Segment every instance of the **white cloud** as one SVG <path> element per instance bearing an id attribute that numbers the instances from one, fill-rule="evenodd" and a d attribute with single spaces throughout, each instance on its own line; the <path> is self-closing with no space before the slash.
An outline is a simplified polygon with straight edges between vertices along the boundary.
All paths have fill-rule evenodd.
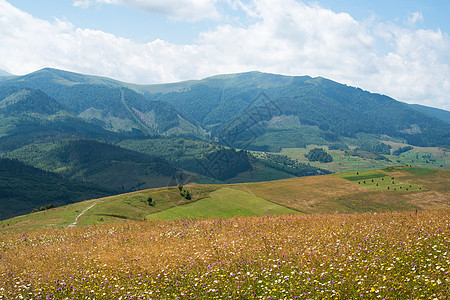
<path id="1" fill-rule="evenodd" d="M 378 58 L 378 74 L 372 77 L 368 84 L 373 89 L 383 92 L 403 101 L 441 107 L 450 110 L 450 69 L 449 65 L 450 61 L 450 38 L 439 30 L 410 30 L 391 25 L 383 27 L 384 33 L 388 33 L 388 40 L 393 46 L 392 51 Z"/>
<path id="2" fill-rule="evenodd" d="M 230 73 L 255 70 L 282 74 L 322 76 L 371 91 L 389 95 L 399 100 L 450 109 L 450 40 L 448 35 L 438 30 L 417 30 L 396 25 L 358 22 L 346 13 L 338 13 L 316 6 L 310 6 L 294 0 L 279 0 L 275 6 L 271 0 L 254 0 L 251 5 L 233 0 L 227 0 L 235 6 L 247 11 L 249 26 L 224 24 L 212 30 L 201 34 L 194 45 L 176 45 L 163 40 L 156 40 L 143 44 L 100 31 L 73 27 L 71 23 L 58 20 L 51 22 L 40 20 L 13 7 L 4 0 L 0 0 L 0 56 L 9 58 L 0 61 L 0 68 L 13 73 L 27 73 L 46 66 L 105 76 L 129 82 L 144 83 L 170 82 L 189 79 L 198 79 L 220 73 Z"/>
<path id="3" fill-rule="evenodd" d="M 218 18 L 218 13 L 215 8 L 214 1 L 210 0 L 163 0 L 165 1 L 157 0 L 74 0 L 73 4 L 78 7 L 87 8 L 94 4 L 107 4 L 127 6 L 144 10 L 153 13 L 161 14 L 171 18 L 180 19 L 191 21 L 196 21 L 204 19 Z"/>
<path id="4" fill-rule="evenodd" d="M 414 13 L 410 13 L 409 17 L 408 15 L 407 23 L 408 25 L 412 26 L 419 22 L 423 22 L 424 20 L 423 16 L 421 12 L 412 12 Z"/>

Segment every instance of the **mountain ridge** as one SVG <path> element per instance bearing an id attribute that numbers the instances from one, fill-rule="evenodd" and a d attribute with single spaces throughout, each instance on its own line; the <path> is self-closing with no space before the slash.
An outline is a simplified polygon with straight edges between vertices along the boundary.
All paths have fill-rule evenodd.
<path id="1" fill-rule="evenodd" d="M 49 68 L 46 68 L 29 74 L 4 81 L 1 86 L 16 85 L 22 87 L 39 89 L 65 106 L 72 112 L 88 122 L 96 124 L 111 132 L 135 132 L 147 135 L 164 135 L 168 136 L 181 135 L 204 139 L 210 137 L 222 139 L 220 134 L 235 126 L 238 118 L 240 125 L 248 129 L 246 135 L 232 142 L 221 140 L 234 147 L 243 148 L 250 131 L 254 132 L 255 140 L 250 149 L 265 149 L 280 150 L 278 141 L 272 141 L 272 136 L 276 133 L 283 136 L 283 140 L 291 140 L 294 132 L 307 131 L 310 126 L 318 126 L 323 143 L 332 142 L 330 138 L 340 142 L 346 137 L 355 139 L 358 133 L 387 135 L 403 139 L 409 143 L 418 146 L 450 146 L 450 125 L 431 114 L 413 108 L 388 96 L 369 92 L 356 87 L 352 87 L 321 77 L 277 75 L 255 71 L 243 73 L 219 75 L 197 80 L 166 84 L 138 85 L 124 83 L 108 78 L 81 74 Z M 257 106 L 272 106 L 272 111 L 265 111 L 265 116 L 257 120 L 251 115 L 262 108 Z M 304 133 L 297 137 L 303 141 L 299 144 L 311 144 L 314 139 L 308 138 Z M 280 118 L 287 121 L 274 127 L 273 122 Z"/>

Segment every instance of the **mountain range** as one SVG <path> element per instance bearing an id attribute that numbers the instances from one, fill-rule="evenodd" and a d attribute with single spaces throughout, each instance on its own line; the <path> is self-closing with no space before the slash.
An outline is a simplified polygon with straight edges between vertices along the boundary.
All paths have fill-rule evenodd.
<path id="1" fill-rule="evenodd" d="M 304 148 L 310 144 L 337 149 L 355 148 L 382 153 L 390 150 L 381 141 L 386 139 L 414 146 L 448 148 L 450 144 L 450 111 L 403 103 L 384 95 L 376 94 L 319 77 L 299 76 L 286 76 L 256 72 L 214 76 L 206 79 L 167 84 L 139 85 L 121 82 L 111 79 L 46 68 L 23 76 L 2 76 L 0 80 L 0 156 L 17 160 L 74 182 L 95 184 L 102 190 L 125 191 L 174 184 L 180 181 L 214 182 L 246 181 L 250 177 L 261 180 L 259 174 L 270 172 L 270 180 L 305 175 L 326 174 L 326 170 L 283 158 L 283 163 L 267 160 L 271 156 L 257 157 L 249 150 L 278 152 L 285 148 Z"/>

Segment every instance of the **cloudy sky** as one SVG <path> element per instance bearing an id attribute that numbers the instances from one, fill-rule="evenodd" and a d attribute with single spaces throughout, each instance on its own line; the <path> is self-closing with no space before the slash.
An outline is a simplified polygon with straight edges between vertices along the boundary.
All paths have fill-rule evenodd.
<path id="1" fill-rule="evenodd" d="M 103 76 L 134 83 L 162 83 L 201 78 L 222 73 L 232 73 L 256 70 L 279 74 L 320 76 L 375 92 L 386 94 L 404 102 L 423 104 L 450 110 L 450 23 L 447 18 L 450 13 L 450 0 L 320 0 L 316 1 L 284 0 L 32 0 L 0 0 L 0 69 L 19 75 L 47 67 Z"/>

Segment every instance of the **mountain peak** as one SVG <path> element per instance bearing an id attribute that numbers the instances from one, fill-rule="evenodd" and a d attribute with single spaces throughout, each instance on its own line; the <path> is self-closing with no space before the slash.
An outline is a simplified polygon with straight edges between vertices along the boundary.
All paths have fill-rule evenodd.
<path id="1" fill-rule="evenodd" d="M 0 89 L 0 109 L 3 113 L 12 114 L 35 113 L 50 115 L 55 114 L 58 112 L 65 110 L 62 104 L 59 103 L 40 90 L 28 88 L 10 87 L 5 87 Z"/>

